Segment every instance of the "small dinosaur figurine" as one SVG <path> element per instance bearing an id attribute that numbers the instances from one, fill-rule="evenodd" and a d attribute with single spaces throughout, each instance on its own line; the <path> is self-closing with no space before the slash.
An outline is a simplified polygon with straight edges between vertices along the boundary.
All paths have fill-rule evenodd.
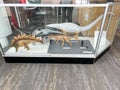
<path id="1" fill-rule="evenodd" d="M 16 49 L 16 53 L 17 52 L 19 47 L 22 47 L 27 48 L 28 51 L 30 49 L 28 45 L 31 43 L 33 43 L 38 42 L 43 43 L 43 40 L 32 35 L 28 35 L 22 34 L 23 35 L 19 35 L 13 38 L 13 39 L 10 46 L 13 47 L 17 48 Z"/>
<path id="2" fill-rule="evenodd" d="M 63 42 L 62 43 L 61 47 L 62 46 L 64 45 L 64 40 L 63 35 L 59 34 L 60 35 L 50 35 L 49 34 L 48 39 L 52 39 L 57 43 L 59 41 Z"/>
<path id="3" fill-rule="evenodd" d="M 74 39 L 78 41 L 79 39 L 78 34 L 80 33 L 77 33 L 73 34 L 69 34 L 63 35 L 65 34 L 52 35 L 48 36 L 48 39 L 52 39 L 57 43 L 59 41 L 63 42 L 62 43 L 61 46 L 64 46 L 64 42 L 68 43 L 71 47 L 72 45 L 72 44 L 70 40 L 74 38 Z"/>

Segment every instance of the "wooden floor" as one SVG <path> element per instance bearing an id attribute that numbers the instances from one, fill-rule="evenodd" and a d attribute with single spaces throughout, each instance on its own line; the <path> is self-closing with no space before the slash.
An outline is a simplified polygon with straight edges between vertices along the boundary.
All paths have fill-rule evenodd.
<path id="1" fill-rule="evenodd" d="M 119 34 L 118 34 L 115 39 L 113 44 L 108 52 L 94 64 L 86 65 L 88 64 L 82 65 L 84 64 L 39 64 L 16 64 L 18 63 L 11 64 L 3 62 L 0 61 L 2 64 L 0 67 L 0 90 L 120 90 L 120 38 Z"/>

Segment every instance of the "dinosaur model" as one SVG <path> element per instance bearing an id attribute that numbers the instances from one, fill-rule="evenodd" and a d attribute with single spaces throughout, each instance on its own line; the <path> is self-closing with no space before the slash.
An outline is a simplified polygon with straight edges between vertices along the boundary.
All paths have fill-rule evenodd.
<path id="1" fill-rule="evenodd" d="M 46 25 L 46 27 L 50 28 L 54 28 L 55 30 L 55 28 L 60 30 L 63 29 L 67 32 L 70 33 L 74 32 L 72 33 L 76 32 L 80 32 L 84 31 L 91 30 L 92 26 L 93 28 L 94 26 L 95 25 L 103 18 L 104 14 L 100 14 L 102 15 L 98 16 L 98 18 L 97 18 L 89 24 L 85 26 L 81 26 L 74 23 L 68 22 L 63 23 L 51 24 Z M 109 12 L 106 14 L 114 15 L 114 13 L 110 12 Z"/>
<path id="2" fill-rule="evenodd" d="M 50 35 L 49 34 L 48 39 L 52 39 L 57 43 L 59 41 L 63 42 L 62 43 L 61 47 L 62 46 L 64 45 L 64 40 L 63 35 L 59 34 L 60 35 Z"/>
<path id="3" fill-rule="evenodd" d="M 28 51 L 30 49 L 28 45 L 31 43 L 33 43 L 38 42 L 43 43 L 43 40 L 34 36 L 30 35 L 21 34 L 23 35 L 19 35 L 13 38 L 12 42 L 11 40 L 11 45 L 9 46 L 14 47 L 16 48 L 16 52 L 17 52 L 19 47 L 22 47 L 27 48 Z"/>
<path id="4" fill-rule="evenodd" d="M 59 41 L 63 42 L 62 43 L 61 46 L 64 46 L 64 42 L 68 43 L 71 47 L 72 45 L 72 44 L 70 40 L 73 39 L 78 40 L 79 39 L 78 34 L 80 33 L 77 33 L 72 35 L 68 34 L 62 34 L 54 35 L 50 35 L 49 34 L 48 39 L 52 39 L 57 43 Z"/>
<path id="5" fill-rule="evenodd" d="M 66 23 L 68 22 L 64 23 L 50 24 L 46 25 L 47 28 L 53 28 L 54 31 L 56 28 L 57 32 L 58 32 L 58 31 L 62 33 L 64 35 L 60 35 L 54 36 L 56 42 L 59 41 L 63 42 L 62 43 L 62 47 L 63 46 L 65 41 L 66 42 L 71 46 L 72 46 L 72 43 L 70 41 L 71 38 L 74 38 L 77 42 L 79 39 L 79 35 L 80 33 L 83 34 L 80 32 L 90 30 L 93 26 L 94 28 L 94 24 L 95 25 L 102 19 L 104 15 L 103 14 L 99 16 L 97 17 L 99 18 L 97 18 L 92 22 L 89 24 L 85 26 L 81 26 L 74 23 L 69 23 L 71 22 Z M 110 12 L 109 12 L 106 14 L 114 15 L 114 13 Z M 43 33 L 43 31 L 40 32 Z M 52 32 L 52 29 L 51 30 Z M 44 31 L 45 33 L 45 30 Z"/>

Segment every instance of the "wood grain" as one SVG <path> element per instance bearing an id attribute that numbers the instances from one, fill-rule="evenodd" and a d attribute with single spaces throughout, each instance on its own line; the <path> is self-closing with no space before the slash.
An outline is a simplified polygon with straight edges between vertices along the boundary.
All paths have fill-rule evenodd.
<path id="1" fill-rule="evenodd" d="M 88 25 L 96 19 L 101 15 L 103 14 L 105 8 L 103 7 L 80 7 L 78 10 L 78 22 L 80 26 L 84 26 Z M 102 19 L 88 31 L 85 31 L 88 36 L 93 37 L 94 36 L 94 32 L 98 29 L 99 31 Z"/>
<path id="2" fill-rule="evenodd" d="M 107 26 L 109 25 L 108 31 L 107 34 L 107 39 L 112 42 L 118 25 L 120 13 L 120 9 L 119 11 L 120 5 L 118 4 L 114 4 L 116 5 L 110 5 L 108 11 L 108 12 L 112 12 L 114 15 L 111 16 L 111 20 L 110 20 L 110 16 L 111 15 L 107 14 L 105 22 L 104 28 L 105 32 L 107 30 Z M 91 23 L 92 22 L 98 17 L 103 14 L 105 8 L 97 7 L 90 7 L 92 8 L 85 7 L 81 7 L 83 8 L 79 8 L 78 11 L 78 22 L 80 26 L 85 26 Z M 94 35 L 94 33 L 96 30 L 100 30 L 100 29 L 102 18 L 95 26 L 88 31 L 85 31 L 85 35 L 87 35 L 91 37 L 95 36 Z M 109 19 L 110 21 L 110 25 L 107 23 L 109 23 Z M 112 10 L 113 8 L 113 12 Z"/>
<path id="3" fill-rule="evenodd" d="M 116 32 L 116 30 L 118 26 L 119 19 L 120 13 L 120 9 L 119 11 L 120 5 L 119 4 L 115 4 L 113 7 L 113 12 L 114 14 L 111 19 L 110 26 L 108 29 L 107 38 L 109 41 L 112 41 L 114 36 Z"/>

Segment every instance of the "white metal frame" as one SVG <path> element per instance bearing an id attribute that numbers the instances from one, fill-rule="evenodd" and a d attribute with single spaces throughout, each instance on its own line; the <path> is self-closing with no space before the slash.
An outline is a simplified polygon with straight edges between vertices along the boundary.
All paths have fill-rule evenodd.
<path id="1" fill-rule="evenodd" d="M 96 42 L 95 55 L 97 56 L 100 44 L 101 39 L 104 26 L 104 25 L 106 18 L 109 6 L 109 4 L 107 4 L 107 5 L 104 12 L 103 19 L 101 24 L 100 31 L 98 37 L 97 44 Z"/>
<path id="2" fill-rule="evenodd" d="M 0 45 L 0 51 L 3 57 L 5 55 L 3 50 L 2 47 L 1 42 Z"/>
<path id="3" fill-rule="evenodd" d="M 75 4 L 0 4 L 1 7 L 5 6 L 8 7 L 6 6 L 12 7 L 16 7 L 14 6 L 19 7 L 36 7 L 34 6 L 39 7 L 105 7 L 110 3 L 106 4 L 79 4 L 81 5 Z"/>

